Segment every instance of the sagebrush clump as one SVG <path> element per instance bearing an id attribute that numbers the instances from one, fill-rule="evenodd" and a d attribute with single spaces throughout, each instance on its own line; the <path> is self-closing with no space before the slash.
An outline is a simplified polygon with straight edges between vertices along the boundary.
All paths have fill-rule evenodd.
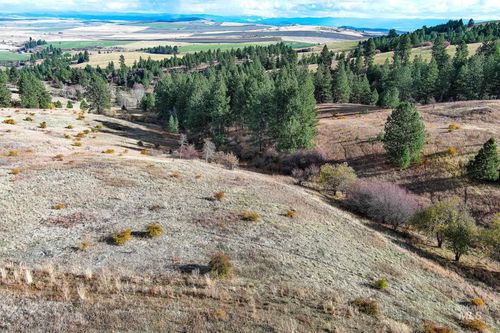
<path id="1" fill-rule="evenodd" d="M 123 245 L 132 239 L 132 230 L 130 229 L 125 229 L 115 234 L 111 237 L 112 243 L 119 246 Z"/>
<path id="2" fill-rule="evenodd" d="M 381 313 L 380 307 L 377 301 L 371 299 L 361 298 L 356 298 L 351 304 L 355 307 L 362 313 L 372 316 L 379 316 Z"/>
<path id="3" fill-rule="evenodd" d="M 384 290 L 388 288 L 389 287 L 389 283 L 387 279 L 386 278 L 382 278 L 377 280 L 373 283 L 373 287 L 376 289 L 380 290 Z"/>
<path id="4" fill-rule="evenodd" d="M 246 221 L 249 221 L 256 222 L 260 220 L 260 216 L 258 213 L 250 211 L 243 211 L 241 214 L 241 218 Z"/>
<path id="5" fill-rule="evenodd" d="M 214 193 L 214 199 L 218 201 L 222 201 L 225 197 L 225 192 L 221 191 Z"/>
<path id="6" fill-rule="evenodd" d="M 229 256 L 223 253 L 217 253 L 211 257 L 211 259 L 208 265 L 210 273 L 213 277 L 220 278 L 224 278 L 229 276 L 232 272 L 233 266 L 230 260 Z"/>
<path id="7" fill-rule="evenodd" d="M 5 124 L 14 125 L 16 124 L 16 121 L 13 119 L 6 119 L 2 122 Z"/>
<path id="8" fill-rule="evenodd" d="M 153 223 L 155 224 L 151 224 L 146 227 L 146 235 L 150 238 L 154 238 L 163 235 L 164 231 L 162 226 L 158 223 Z"/>
<path id="9" fill-rule="evenodd" d="M 464 327 L 465 327 L 476 332 L 482 333 L 487 332 L 488 332 L 489 328 L 488 325 L 479 319 L 469 319 L 464 322 Z"/>
<path id="10" fill-rule="evenodd" d="M 452 329 L 446 327 L 440 326 L 438 324 L 430 322 L 426 322 L 424 326 L 424 333 L 454 333 L 456 332 Z"/>
<path id="11" fill-rule="evenodd" d="M 334 165 L 328 164 L 323 165 L 320 169 L 319 177 L 319 181 L 323 186 L 329 190 L 338 191 L 336 190 L 342 191 L 346 190 L 350 186 L 357 181 L 357 176 L 355 171 L 347 163 L 343 163 Z"/>

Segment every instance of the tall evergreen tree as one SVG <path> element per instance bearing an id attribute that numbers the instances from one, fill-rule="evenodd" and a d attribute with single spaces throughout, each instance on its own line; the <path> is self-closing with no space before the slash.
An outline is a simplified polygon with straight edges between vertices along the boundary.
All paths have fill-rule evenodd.
<path id="1" fill-rule="evenodd" d="M 92 78 L 86 88 L 85 96 L 89 103 L 89 110 L 94 111 L 98 114 L 102 114 L 111 107 L 111 96 L 107 81 L 99 74 L 94 74 Z"/>
<path id="2" fill-rule="evenodd" d="M 496 142 L 494 138 L 490 138 L 483 146 L 473 160 L 467 165 L 467 170 L 470 176 L 475 179 L 489 181 L 497 181 L 499 177 L 500 159 L 498 155 Z"/>
<path id="3" fill-rule="evenodd" d="M 425 128 L 420 116 L 413 104 L 404 102 L 397 107 L 388 118 L 385 126 L 384 145 L 389 161 L 401 168 L 407 168 L 411 163 L 420 161 L 421 156 L 421 152 L 423 148 L 425 139 Z"/>
<path id="4" fill-rule="evenodd" d="M 332 102 L 332 77 L 329 68 L 322 64 L 320 64 L 317 71 L 315 75 L 314 83 L 315 89 L 315 98 L 318 103 L 327 103 Z"/>
<path id="5" fill-rule="evenodd" d="M 348 103 L 350 99 L 351 92 L 351 88 L 349 82 L 348 74 L 347 74 L 345 66 L 343 62 L 339 62 L 337 70 L 334 76 L 333 93 L 333 98 L 335 102 L 340 103 Z"/>

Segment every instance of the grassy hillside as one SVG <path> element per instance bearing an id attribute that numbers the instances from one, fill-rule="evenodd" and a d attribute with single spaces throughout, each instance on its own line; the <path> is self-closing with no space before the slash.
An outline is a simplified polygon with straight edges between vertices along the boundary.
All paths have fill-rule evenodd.
<path id="1" fill-rule="evenodd" d="M 79 120 L 71 110 L 34 111 L 33 121 L 25 121 L 28 110 L 2 109 L 0 113 L 0 186 L 2 221 L 0 232 L 0 303 L 1 328 L 10 331 L 170 331 L 193 332 L 412 332 L 421 330 L 431 322 L 461 331 L 464 323 L 475 314 L 493 330 L 500 329 L 497 319 L 500 311 L 498 294 L 400 246 L 398 235 L 386 235 L 365 227 L 363 220 L 330 205 L 325 198 L 293 184 L 289 179 L 258 174 L 242 170 L 229 170 L 197 160 L 180 160 L 167 153 L 178 138 L 163 134 L 159 129 L 103 116 L 89 115 Z M 226 252 L 234 266 L 233 274 L 224 280 L 205 275 L 210 257 L 217 252 Z M 123 246 L 111 245 L 109 237 L 130 227 L 133 238 Z M 146 226 L 158 222 L 166 233 L 158 238 L 144 238 Z M 372 286 L 383 277 L 389 281 L 388 289 L 380 290 Z M 482 297 L 487 305 L 480 309 L 471 305 L 470 300 Z M 256 221 L 246 220 L 244 212 L 256 213 Z M 214 200 L 214 193 L 224 191 L 222 201 Z M 3 124 L 4 119 L 15 119 L 15 125 Z M 286 214 L 292 209 L 296 210 L 293 219 Z M 48 124 L 43 130 L 37 125 L 44 121 Z"/>

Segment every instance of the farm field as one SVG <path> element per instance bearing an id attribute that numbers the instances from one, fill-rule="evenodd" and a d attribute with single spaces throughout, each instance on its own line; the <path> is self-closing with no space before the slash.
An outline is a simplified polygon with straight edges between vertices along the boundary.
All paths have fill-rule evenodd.
<path id="1" fill-rule="evenodd" d="M 73 41 L 61 41 L 49 42 L 46 46 L 51 46 L 65 50 L 72 49 L 98 48 L 103 48 L 119 46 L 125 46 L 129 43 L 123 41 L 99 40 L 77 40 Z"/>
<path id="2" fill-rule="evenodd" d="M 9 331 L 27 330 L 104 331 L 138 330 L 199 332 L 200 328 L 229 332 L 288 332 L 292 329 L 299 332 L 348 330 L 406 332 L 422 329 L 426 321 L 432 321 L 460 331 L 460 321 L 473 309 L 466 301 L 479 296 L 488 304 L 480 317 L 493 329 L 498 329 L 497 317 L 500 307 L 497 293 L 402 247 L 397 237 L 366 228 L 364 220 L 332 206 L 321 196 L 296 185 L 287 177 L 278 177 L 241 170 L 230 170 L 198 160 L 181 160 L 167 153 L 179 138 L 164 135 L 159 127 L 91 114 L 80 120 L 72 110 L 0 109 L 0 179 L 5 186 L 0 187 L 2 220 L 0 265 L 1 329 Z M 220 251 L 228 253 L 234 266 L 234 274 L 224 280 L 202 275 L 211 256 Z M 130 227 L 134 237 L 123 246 L 110 245 L 108 236 Z M 143 237 L 143 231 L 150 223 L 159 223 L 165 232 L 158 238 Z M 381 277 L 386 277 L 391 284 L 387 291 L 375 290 L 371 284 Z M 367 312 L 358 305 L 363 299 L 376 303 L 376 313 Z M 258 214 L 257 221 L 247 221 L 240 217 L 245 210 Z M 220 202 L 212 198 L 219 190 L 226 194 Z M 292 208 L 297 212 L 293 219 L 285 215 Z M 24 121 L 27 113 L 34 113 L 32 122 Z M 15 119 L 15 125 L 1 123 L 6 119 Z M 340 125 L 359 119 L 351 119 L 338 120 Z M 36 125 L 44 121 L 48 124 L 43 130 Z M 17 156 L 6 156 L 14 149 Z"/>
<path id="3" fill-rule="evenodd" d="M 90 60 L 91 61 L 73 66 L 78 67 L 84 67 L 88 65 L 106 67 L 108 63 L 112 61 L 116 64 L 118 63 L 121 55 L 123 55 L 125 59 L 125 63 L 129 66 L 133 65 L 134 62 L 139 60 L 141 57 L 144 59 L 150 58 L 154 60 L 160 60 L 172 57 L 172 55 L 154 54 L 143 52 L 134 51 L 120 52 L 106 52 L 98 53 L 93 50 L 90 54 Z M 183 55 L 178 55 L 176 56 L 180 57 Z"/>
<path id="4" fill-rule="evenodd" d="M 21 54 L 13 52 L 5 51 L 0 51 L 0 62 L 5 61 L 22 61 L 31 59 L 29 54 Z"/>

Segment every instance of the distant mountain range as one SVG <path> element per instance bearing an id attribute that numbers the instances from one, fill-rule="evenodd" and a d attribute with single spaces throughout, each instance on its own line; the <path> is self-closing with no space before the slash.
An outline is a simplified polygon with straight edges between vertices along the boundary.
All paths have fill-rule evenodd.
<path id="1" fill-rule="evenodd" d="M 356 30 L 374 31 L 383 32 L 391 29 L 395 29 L 399 31 L 411 31 L 420 28 L 425 25 L 431 26 L 447 22 L 449 20 L 443 19 L 394 19 L 372 18 L 347 18 L 325 17 L 306 17 L 284 18 L 267 18 L 256 16 L 221 16 L 201 14 L 189 14 L 184 15 L 174 14 L 112 13 L 56 13 L 52 12 L 50 13 L 25 13 L 13 15 L 4 15 L 0 20 L 39 18 L 43 17 L 72 19 L 113 21 L 117 20 L 132 21 L 158 21 L 171 22 L 203 20 L 210 20 L 216 22 L 228 22 L 261 24 L 278 26 L 293 25 L 311 25 L 335 27 L 343 27 Z"/>

